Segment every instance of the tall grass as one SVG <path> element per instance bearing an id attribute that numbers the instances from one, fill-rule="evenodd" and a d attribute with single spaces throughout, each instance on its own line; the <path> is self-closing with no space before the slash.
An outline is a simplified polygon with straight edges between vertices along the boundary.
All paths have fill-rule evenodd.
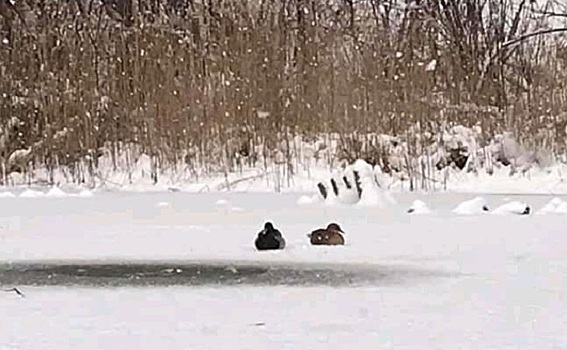
<path id="1" fill-rule="evenodd" d="M 539 35 L 516 41 L 526 34 L 558 25 L 552 2 L 497 0 L 431 0 L 410 2 L 394 0 L 327 1 L 313 0 L 202 0 L 15 1 L 0 0 L 0 123 L 2 127 L 0 153 L 4 174 L 40 166 L 55 169 L 64 166 L 94 174 L 97 170 L 97 157 L 108 147 L 116 160 L 125 145 L 134 145 L 152 158 L 152 175 L 156 182 L 161 167 L 170 166 L 227 173 L 249 166 L 279 166 L 282 183 L 293 181 L 295 145 L 292 141 L 297 135 L 307 139 L 334 133 L 340 135 L 342 156 L 346 159 L 361 157 L 388 169 L 387 149 L 366 135 L 370 133 L 392 135 L 407 142 L 406 167 L 424 178 L 431 170 L 414 160 L 423 155 L 435 140 L 422 135 L 437 135 L 449 125 L 480 126 L 485 139 L 508 130 L 530 147 L 547 149 L 553 154 L 564 154 L 567 119 L 566 35 Z M 87 161 L 86 170 L 76 168 Z"/>

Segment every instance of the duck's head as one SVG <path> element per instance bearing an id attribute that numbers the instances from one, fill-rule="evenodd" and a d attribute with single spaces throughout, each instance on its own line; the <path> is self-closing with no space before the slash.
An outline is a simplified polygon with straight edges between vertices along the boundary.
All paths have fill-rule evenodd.
<path id="1" fill-rule="evenodd" d="M 331 223 L 327 226 L 327 230 L 331 230 L 338 231 L 342 233 L 344 233 L 344 232 L 340 226 L 336 223 Z"/>

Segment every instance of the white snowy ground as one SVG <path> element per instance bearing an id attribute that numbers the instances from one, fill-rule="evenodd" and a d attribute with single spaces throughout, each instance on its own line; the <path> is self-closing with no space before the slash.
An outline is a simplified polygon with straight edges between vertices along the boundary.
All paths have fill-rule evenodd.
<path id="1" fill-rule="evenodd" d="M 0 198 L 0 261 L 81 259 L 144 260 L 228 260 L 280 262 L 366 263 L 379 267 L 402 266 L 407 269 L 430 269 L 447 275 L 394 284 L 349 288 L 280 286 L 112 288 L 44 287 L 19 286 L 26 295 L 23 299 L 12 293 L 0 293 L 0 349 L 266 349 L 567 349 L 567 236 L 565 230 L 567 214 L 497 215 L 486 214 L 458 215 L 451 212 L 459 203 L 477 196 L 464 194 L 396 195 L 397 204 L 384 209 L 356 206 L 298 205 L 299 194 L 96 193 L 90 198 L 85 192 L 83 197 L 38 197 L 33 195 Z M 309 245 L 305 234 L 314 228 L 326 225 L 331 220 L 339 222 L 345 231 L 347 243 L 345 247 L 314 247 Z M 283 231 L 288 243 L 285 251 L 258 253 L 253 248 L 253 240 L 267 218 Z M 485 196 L 486 203 L 492 209 L 509 200 L 530 203 L 534 213 L 552 200 L 549 196 Z M 415 199 L 423 201 L 430 210 L 419 215 L 405 213 Z"/>

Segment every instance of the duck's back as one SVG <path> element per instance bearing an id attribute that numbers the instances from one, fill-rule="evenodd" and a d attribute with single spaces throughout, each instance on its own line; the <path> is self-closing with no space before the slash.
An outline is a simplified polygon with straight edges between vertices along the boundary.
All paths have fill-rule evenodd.
<path id="1" fill-rule="evenodd" d="M 255 245 L 258 250 L 268 250 L 283 249 L 285 246 L 285 241 L 282 236 L 280 232 L 276 230 L 262 234 L 264 233 L 259 234 L 255 241 Z"/>
<path id="2" fill-rule="evenodd" d="M 344 245 L 344 238 L 340 232 L 334 230 L 318 229 L 311 233 L 310 240 L 312 245 Z"/>

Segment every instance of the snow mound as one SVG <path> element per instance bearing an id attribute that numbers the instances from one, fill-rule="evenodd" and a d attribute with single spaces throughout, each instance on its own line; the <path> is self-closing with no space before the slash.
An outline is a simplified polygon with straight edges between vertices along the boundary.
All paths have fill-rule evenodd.
<path id="1" fill-rule="evenodd" d="M 324 201 L 324 205 L 327 206 L 339 206 L 343 204 L 338 197 L 334 196 L 334 194 L 330 194 Z"/>
<path id="2" fill-rule="evenodd" d="M 431 213 L 431 211 L 425 202 L 424 202 L 420 200 L 414 200 L 407 212 L 407 213 L 412 214 L 427 214 Z"/>
<path id="3" fill-rule="evenodd" d="M 361 195 L 360 200 L 357 204 L 360 206 L 374 206 L 382 208 L 386 206 L 386 200 L 381 190 L 377 185 L 373 177 L 373 170 L 371 165 L 366 162 L 362 160 L 357 160 L 354 164 L 352 168 L 359 173 L 360 177 L 360 184 L 362 191 Z"/>
<path id="4" fill-rule="evenodd" d="M 488 212 L 488 208 L 487 203 L 484 197 L 479 196 L 474 198 L 470 200 L 465 201 L 457 205 L 451 212 L 458 215 L 471 215 L 483 213 Z"/>
<path id="5" fill-rule="evenodd" d="M 297 200 L 296 204 L 302 206 L 307 205 L 311 205 L 317 203 L 319 200 L 317 196 L 309 196 L 303 195 Z"/>
<path id="6" fill-rule="evenodd" d="M 557 208 L 555 212 L 557 214 L 567 214 L 567 202 L 562 202 Z"/>
<path id="7" fill-rule="evenodd" d="M 9 192 L 0 192 L 0 198 L 13 198 L 16 196 L 13 193 Z"/>
<path id="8" fill-rule="evenodd" d="M 54 186 L 44 195 L 47 197 L 53 197 L 60 198 L 68 196 L 67 193 L 66 193 L 59 188 Z"/>
<path id="9" fill-rule="evenodd" d="M 24 198 L 35 198 L 44 197 L 45 195 L 43 192 L 30 189 L 27 189 L 21 193 L 19 197 Z"/>
<path id="10" fill-rule="evenodd" d="M 523 202 L 517 201 L 511 201 L 500 206 L 493 210 L 492 214 L 503 215 L 507 214 L 524 215 L 529 215 L 531 211 L 530 206 Z"/>
<path id="11" fill-rule="evenodd" d="M 81 190 L 83 191 L 79 192 L 77 196 L 80 197 L 86 198 L 93 197 L 94 195 L 92 191 L 88 190 Z"/>
<path id="12" fill-rule="evenodd" d="M 227 200 L 223 199 L 220 199 L 215 202 L 216 207 L 217 206 L 222 207 L 230 206 L 230 204 Z"/>
<path id="13" fill-rule="evenodd" d="M 379 167 L 373 167 L 365 161 L 358 159 L 352 166 L 352 171 L 356 171 L 359 173 L 362 192 L 360 200 L 357 204 L 363 206 L 376 206 L 382 208 L 396 203 L 392 196 L 381 188 L 376 177 L 376 171 L 379 171 Z"/>
<path id="14" fill-rule="evenodd" d="M 341 191 L 337 197 L 340 203 L 350 205 L 358 203 L 360 199 L 357 191 L 355 188 L 351 189 L 346 189 L 346 188 L 342 191 Z"/>
<path id="15" fill-rule="evenodd" d="M 561 199 L 557 197 L 556 197 L 551 200 L 545 205 L 536 213 L 541 214 L 546 214 L 563 213 L 567 213 L 567 202 L 566 202 Z"/>
<path id="16" fill-rule="evenodd" d="M 156 207 L 169 207 L 170 205 L 170 203 L 169 202 L 161 201 L 163 202 L 158 202 L 156 205 Z"/>

